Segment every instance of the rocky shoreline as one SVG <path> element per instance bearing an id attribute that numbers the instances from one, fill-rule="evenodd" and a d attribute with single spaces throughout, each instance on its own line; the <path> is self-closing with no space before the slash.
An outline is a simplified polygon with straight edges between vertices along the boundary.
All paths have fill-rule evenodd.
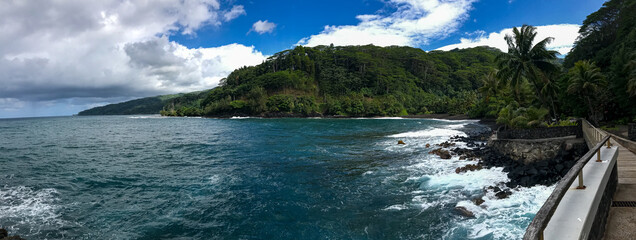
<path id="1" fill-rule="evenodd" d="M 495 132 L 489 131 L 481 131 L 479 132 L 468 132 L 466 137 L 462 136 L 453 136 L 447 141 L 440 144 L 436 144 L 434 148 L 429 154 L 434 154 L 439 156 L 443 159 L 450 159 L 455 155 L 461 160 L 467 161 L 465 166 L 456 168 L 454 173 L 461 174 L 471 171 L 477 171 L 494 167 L 503 167 L 503 171 L 506 172 L 510 181 L 506 183 L 502 182 L 492 186 L 485 187 L 483 196 L 472 199 L 473 204 L 480 206 L 484 201 L 482 197 L 491 191 L 497 198 L 502 199 L 507 198 L 513 194 L 513 189 L 520 187 L 530 187 L 538 185 L 550 186 L 559 181 L 585 152 L 574 152 L 568 155 L 559 155 L 554 158 L 525 165 L 506 156 L 497 152 L 487 144 L 488 140 Z M 462 207 L 458 207 L 454 210 L 459 214 L 466 217 L 474 217 L 473 213 Z M 457 147 L 459 141 L 466 144 L 466 147 Z M 432 146 L 427 144 L 428 147 Z"/>
<path id="2" fill-rule="evenodd" d="M 480 132 L 476 133 L 469 133 L 467 137 L 459 136 L 453 136 L 447 143 L 441 144 L 445 146 L 452 146 L 454 142 L 465 142 L 469 148 L 448 148 L 451 155 L 459 156 L 460 160 L 474 160 L 478 162 L 469 163 L 464 167 L 456 169 L 456 173 L 478 170 L 484 168 L 499 167 L 503 167 L 510 180 L 506 185 L 511 188 L 519 186 L 524 187 L 531 187 L 537 185 L 552 185 L 562 178 L 576 162 L 586 152 L 579 152 L 568 155 L 558 155 L 557 157 L 544 161 L 528 164 L 523 164 L 495 151 L 485 143 L 491 135 L 491 132 Z"/>

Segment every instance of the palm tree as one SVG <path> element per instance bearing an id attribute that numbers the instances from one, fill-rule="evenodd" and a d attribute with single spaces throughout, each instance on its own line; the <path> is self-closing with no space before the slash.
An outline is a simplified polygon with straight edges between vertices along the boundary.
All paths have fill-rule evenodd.
<path id="1" fill-rule="evenodd" d="M 636 96 L 636 52 L 635 52 L 631 54 L 632 60 L 629 61 L 625 66 L 626 69 L 629 73 L 627 81 L 627 93 L 628 93 L 630 97 L 632 97 Z"/>
<path id="2" fill-rule="evenodd" d="M 550 74 L 546 81 L 545 81 L 543 86 L 541 89 L 542 96 L 544 96 L 549 103 L 554 114 L 555 117 L 558 111 L 555 103 L 555 99 L 557 99 L 559 88 L 558 84 L 554 81 L 551 79 L 556 79 L 561 74 L 560 71 L 553 74 Z"/>
<path id="3" fill-rule="evenodd" d="M 499 79 L 497 79 L 496 74 L 497 74 L 497 70 L 493 70 L 483 76 L 482 81 L 483 85 L 478 90 L 485 98 L 485 102 L 488 103 L 491 96 L 492 97 L 496 97 L 500 90 L 501 86 Z"/>
<path id="4" fill-rule="evenodd" d="M 554 39 L 549 37 L 542 40 L 533 45 L 533 42 L 537 34 L 535 26 L 523 25 L 521 29 L 513 28 L 513 35 L 504 36 L 508 46 L 508 52 L 498 56 L 496 60 L 500 70 L 497 76 L 508 84 L 516 95 L 517 100 L 519 100 L 520 88 L 523 81 L 529 81 L 533 87 L 540 101 L 547 106 L 547 99 L 543 97 L 542 90 L 544 85 L 550 81 L 549 74 L 558 70 L 557 66 L 553 62 L 556 58 L 557 51 L 547 50 L 546 46 Z"/>
<path id="5" fill-rule="evenodd" d="M 571 94 L 577 94 L 585 99 L 589 110 L 589 114 L 591 119 L 594 123 L 598 123 L 598 118 L 597 113 L 594 108 L 595 105 L 592 100 L 601 92 L 599 91 L 607 86 L 607 82 L 604 76 L 598 67 L 594 64 L 586 60 L 587 61 L 580 61 L 575 63 L 574 67 L 569 70 L 568 74 L 569 78 L 567 91 Z"/>

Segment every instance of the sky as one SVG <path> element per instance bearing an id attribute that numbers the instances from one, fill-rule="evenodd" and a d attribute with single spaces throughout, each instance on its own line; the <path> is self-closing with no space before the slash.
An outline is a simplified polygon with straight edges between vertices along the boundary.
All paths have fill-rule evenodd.
<path id="1" fill-rule="evenodd" d="M 504 36 L 510 33 L 512 28 L 527 24 L 537 26 L 538 38 L 554 37 L 554 41 L 548 47 L 559 52 L 562 56 L 568 53 L 577 37 L 580 25 L 587 15 L 599 9 L 605 1 L 599 0 L 333 0 L 310 1 L 288 0 L 105 0 L 95 1 L 75 0 L 53 1 L 3 0 L 0 9 L 0 118 L 72 115 L 89 108 L 148 96 L 195 91 L 216 87 L 221 79 L 238 67 L 261 64 L 271 54 L 297 46 L 340 45 L 412 46 L 426 50 L 447 50 L 487 45 L 507 51 Z"/>

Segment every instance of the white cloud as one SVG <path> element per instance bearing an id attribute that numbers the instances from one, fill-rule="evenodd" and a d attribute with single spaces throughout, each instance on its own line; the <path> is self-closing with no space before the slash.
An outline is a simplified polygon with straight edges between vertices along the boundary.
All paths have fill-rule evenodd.
<path id="1" fill-rule="evenodd" d="M 449 34 L 456 31 L 460 24 L 468 17 L 468 13 L 474 0 L 449 0 L 445 1 L 435 0 L 388 0 L 387 2 L 397 10 L 387 16 L 377 15 L 361 15 L 356 18 L 361 21 L 358 25 L 326 26 L 322 32 L 300 40 L 299 45 L 313 46 L 334 44 L 335 45 L 360 45 L 373 44 L 379 46 L 399 45 L 414 46 L 425 44 L 430 40 L 436 38 L 444 38 Z"/>
<path id="2" fill-rule="evenodd" d="M 246 13 L 244 9 L 244 6 L 240 5 L 234 5 L 231 10 L 224 13 L 224 17 L 225 21 L 230 21 L 242 15 L 246 15 Z"/>
<path id="3" fill-rule="evenodd" d="M 250 31 L 250 32 L 253 31 L 259 33 L 259 34 L 270 33 L 275 29 L 276 25 L 275 23 L 269 22 L 268 21 L 268 20 L 263 21 L 259 20 L 260 21 L 255 22 L 252 27 Z"/>
<path id="4" fill-rule="evenodd" d="M 1 109 L 12 109 L 30 106 L 32 102 L 51 101 L 66 101 L 73 98 L 73 104 L 80 104 L 82 98 L 91 103 L 101 101 L 178 92 L 194 91 L 216 86 L 219 80 L 236 68 L 246 65 L 260 64 L 266 57 L 252 46 L 233 44 L 217 47 L 192 49 L 170 40 L 167 36 L 174 34 L 193 34 L 204 25 L 219 25 L 240 15 L 242 7 L 236 6 L 224 8 L 217 0 L 187 0 L 131 1 L 108 0 L 100 1 L 69 0 L 65 1 L 4 1 L 0 9 L 0 87 Z"/>
<path id="5" fill-rule="evenodd" d="M 548 45 L 548 49 L 557 51 L 562 55 L 567 54 L 573 46 L 575 41 L 578 36 L 578 31 L 581 25 L 569 24 L 560 24 L 556 25 L 536 26 L 537 30 L 537 35 L 534 42 L 542 40 L 547 37 L 553 37 L 554 39 L 551 44 Z M 440 50 L 451 50 L 457 48 L 468 48 L 480 46 L 489 46 L 497 48 L 504 52 L 508 50 L 507 44 L 504 38 L 506 34 L 512 35 L 512 28 L 508 28 L 500 31 L 491 33 L 487 35 L 483 34 L 475 38 L 461 38 L 459 43 L 445 46 L 437 49 Z"/>
<path id="6" fill-rule="evenodd" d="M 174 42 L 170 42 L 165 36 L 154 40 L 126 44 L 123 49 L 129 58 L 128 66 L 142 73 L 156 88 L 182 92 L 211 88 L 216 86 L 221 78 L 225 77 L 235 69 L 242 66 L 260 64 L 265 58 L 262 53 L 255 50 L 253 46 L 249 47 L 238 44 L 233 44 L 210 48 L 203 48 L 191 49 Z"/>

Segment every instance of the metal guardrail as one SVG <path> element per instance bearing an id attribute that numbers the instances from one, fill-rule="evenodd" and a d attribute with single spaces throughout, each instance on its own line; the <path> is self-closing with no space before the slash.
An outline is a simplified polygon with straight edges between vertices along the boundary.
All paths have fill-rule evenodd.
<path id="1" fill-rule="evenodd" d="M 533 220 L 528 227 L 523 238 L 525 240 L 544 240 L 544 231 L 555 212 L 559 204 L 573 182 L 578 176 L 579 182 L 577 189 L 585 189 L 583 174 L 583 168 L 589 161 L 596 152 L 597 156 L 597 161 L 600 161 L 600 150 L 607 142 L 607 148 L 610 148 L 610 136 L 595 128 L 585 120 L 582 120 L 582 128 L 585 138 L 588 143 L 588 147 L 592 142 L 594 146 L 582 157 L 578 160 L 575 164 L 559 182 L 552 193 L 535 216 Z"/>

